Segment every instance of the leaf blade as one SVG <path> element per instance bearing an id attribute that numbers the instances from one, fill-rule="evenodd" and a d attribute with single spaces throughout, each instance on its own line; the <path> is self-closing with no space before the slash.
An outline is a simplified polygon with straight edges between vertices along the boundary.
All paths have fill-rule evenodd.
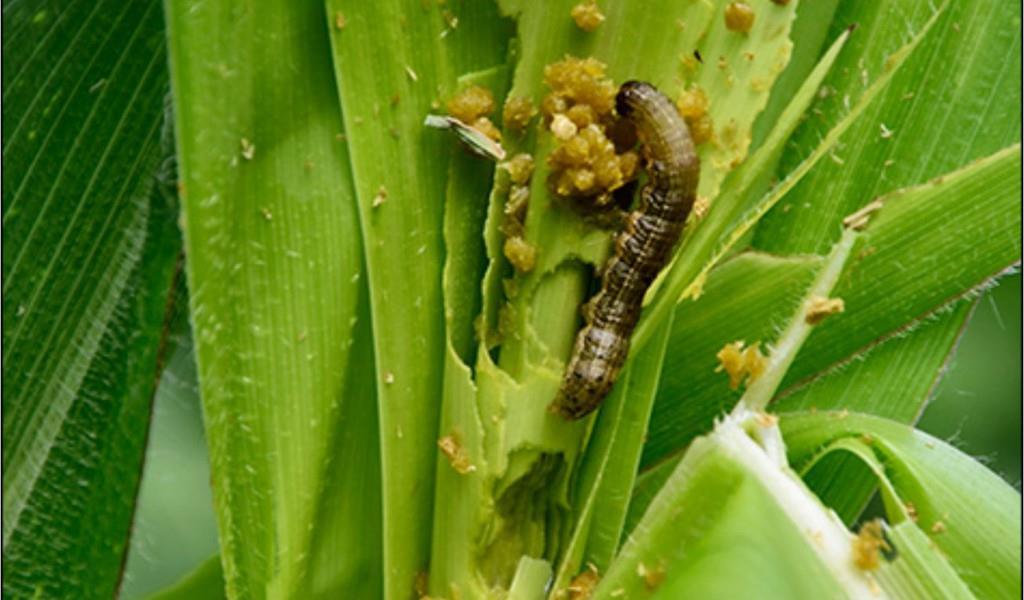
<path id="1" fill-rule="evenodd" d="M 445 133 L 423 127 L 424 116 L 453 92 L 458 74 L 489 67 L 504 61 L 507 33 L 492 4 L 465 2 L 442 6 L 406 1 L 352 3 L 330 0 L 326 1 L 337 96 L 343 108 L 346 135 L 351 142 L 351 168 L 366 259 L 375 353 L 382 469 L 384 544 L 384 596 L 403 599 L 414 588 L 417 575 L 428 567 L 435 464 L 445 351 L 442 296 L 443 212 L 450 140 Z M 382 68 L 377 61 L 383 56 L 388 58 Z M 380 100 L 392 99 L 386 107 Z"/>
<path id="2" fill-rule="evenodd" d="M 1019 30 L 1013 23 L 1020 18 L 1019 6 L 1008 4 L 967 4 L 954 2 L 945 4 L 930 33 L 859 122 L 844 137 L 844 146 L 834 154 L 839 160 L 824 161 L 793 192 L 793 196 L 763 220 L 753 244 L 763 250 L 777 252 L 820 252 L 826 250 L 837 234 L 816 225 L 823 221 L 836 224 L 875 197 L 901 187 L 919 184 L 993 153 L 1019 140 L 1019 116 L 1006 108 L 1020 103 L 1019 70 L 1012 67 L 1020 42 Z M 818 142 L 830 115 L 842 114 L 847 97 L 861 93 L 863 77 L 887 69 L 888 53 L 914 30 L 933 17 L 933 7 L 910 1 L 898 3 L 842 5 L 834 20 L 833 31 L 857 22 L 867 35 L 852 35 L 849 51 L 842 56 L 826 84 L 831 93 L 816 106 L 822 117 L 809 120 L 793 137 L 796 150 L 780 169 L 785 172 Z M 876 177 L 861 177 L 861 173 L 874 173 Z"/>
<path id="3" fill-rule="evenodd" d="M 4 594 L 112 595 L 117 589 L 133 511 L 155 379 L 160 370 L 162 330 L 180 242 L 173 224 L 174 196 L 156 182 L 158 166 L 171 149 L 160 144 L 166 77 L 160 67 L 164 54 L 159 6 L 155 1 L 126 5 L 108 2 L 59 8 L 42 2 L 4 3 L 6 41 L 22 49 L 5 53 L 3 118 L 13 125 L 4 129 L 3 248 L 4 388 L 3 561 L 17 570 L 4 580 Z M 62 579 L 47 576 L 54 568 L 63 573 Z"/>
<path id="4" fill-rule="evenodd" d="M 872 346 L 981 288 L 1020 259 L 1020 216 L 1017 204 L 1022 184 L 1016 166 L 1020 159 L 1020 145 L 1014 145 L 929 183 L 887 196 L 881 204 L 891 203 L 870 223 L 854 252 L 856 257 L 845 269 L 836 288 L 836 295 L 843 298 L 848 310 L 838 318 L 824 322 L 807 341 L 805 359 L 791 370 L 786 381 L 791 384 L 838 361 L 835 345 L 840 329 L 848 347 Z M 898 284 L 899 294 L 890 293 Z M 863 273 L 871 273 L 870 282 Z"/>
<path id="5" fill-rule="evenodd" d="M 837 440 L 858 439 L 875 453 L 898 497 L 890 499 L 900 503 L 886 506 L 890 520 L 895 524 L 915 522 L 948 558 L 953 567 L 975 594 L 984 597 L 1014 597 L 1020 593 L 1020 546 L 1005 541 L 1007 532 L 1020 529 L 1021 495 L 996 475 L 969 457 L 943 442 L 903 424 L 868 415 L 852 413 L 821 412 L 816 414 L 795 412 L 782 418 L 781 425 L 794 465 L 813 459 L 821 447 Z"/>
<path id="6" fill-rule="evenodd" d="M 346 147 L 336 136 L 342 131 L 321 6 L 260 4 L 245 7 L 229 2 L 167 2 L 167 14 L 179 157 L 182 177 L 190 297 L 200 381 L 211 462 L 225 581 L 229 597 L 277 597 L 307 594 L 321 581 L 306 576 L 324 549 L 317 540 L 337 533 L 312 530 L 308 525 L 332 505 L 322 494 L 338 466 L 364 469 L 372 460 L 333 463 L 334 440 L 356 421 L 345 416 L 373 401 L 365 382 L 370 372 L 351 373 L 352 356 L 366 356 L 365 348 L 354 346 L 369 317 L 362 305 L 362 254 Z M 374 553 L 375 524 L 367 518 L 348 546 L 353 562 Z M 372 573 L 334 585 L 373 585 Z"/>

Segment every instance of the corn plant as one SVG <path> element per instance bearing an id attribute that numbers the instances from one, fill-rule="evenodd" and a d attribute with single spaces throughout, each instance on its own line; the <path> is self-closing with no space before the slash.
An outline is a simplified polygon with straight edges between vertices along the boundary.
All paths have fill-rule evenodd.
<path id="1" fill-rule="evenodd" d="M 630 0 L 437 0 L 288 2 L 4 0 L 3 371 L 3 595 L 10 598 L 105 597 L 118 594 L 155 390 L 185 347 L 193 347 L 211 465 L 220 552 L 160 598 L 623 598 L 1020 597 L 1021 495 L 975 459 L 914 428 L 980 294 L 1021 257 L 1020 7 L 1011 2 Z M 581 321 L 580 307 L 597 287 L 614 233 L 558 198 L 551 185 L 555 140 L 543 116 L 501 136 L 502 161 L 472 154 L 452 133 L 423 125 L 463 88 L 482 85 L 502 104 L 508 98 L 543 103 L 546 67 L 568 56 L 600 60 L 610 81 L 649 80 L 672 99 L 700 88 L 715 135 L 700 146 L 698 205 L 670 262 L 646 296 L 625 368 L 595 415 L 569 421 L 549 411 Z M 506 257 L 503 218 L 513 183 L 508 160 L 523 153 L 535 161 L 522 237 L 536 255 L 527 269 Z M 885 510 L 877 521 L 862 516 L 876 492 Z"/>

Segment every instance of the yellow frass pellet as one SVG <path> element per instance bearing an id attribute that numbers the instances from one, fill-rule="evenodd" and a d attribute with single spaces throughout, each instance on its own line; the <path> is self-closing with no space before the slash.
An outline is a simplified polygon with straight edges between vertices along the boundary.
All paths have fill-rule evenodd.
<path id="1" fill-rule="evenodd" d="M 726 27 L 731 31 L 742 33 L 747 33 L 752 29 L 755 18 L 755 13 L 752 7 L 745 2 L 733 2 L 726 6 L 724 15 Z"/>

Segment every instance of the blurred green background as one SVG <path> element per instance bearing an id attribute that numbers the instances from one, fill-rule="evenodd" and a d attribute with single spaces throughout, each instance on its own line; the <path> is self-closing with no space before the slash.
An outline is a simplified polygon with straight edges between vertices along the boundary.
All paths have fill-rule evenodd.
<path id="1" fill-rule="evenodd" d="M 1021 413 L 1022 409 L 1021 354 L 1022 332 L 1021 309 L 1021 274 L 1015 274 L 1001 279 L 996 286 L 982 296 L 934 397 L 919 423 L 919 428 L 949 442 L 988 465 L 1019 491 L 1021 487 Z"/>
<path id="2" fill-rule="evenodd" d="M 143 597 L 174 582 L 218 550 L 208 464 L 191 347 L 188 335 L 180 335 L 156 396 L 148 452 L 122 597 L 128 600 Z M 987 464 L 1020 491 L 1021 487 L 1021 275 L 1006 276 L 978 300 L 976 310 L 919 425 L 921 429 L 946 440 Z"/>
<path id="3" fill-rule="evenodd" d="M 155 397 L 149 441 L 128 560 L 122 586 L 122 597 L 129 600 L 144 597 L 177 581 L 218 550 L 207 450 L 204 437 L 198 387 L 190 337 L 186 332 L 172 337 L 175 349 L 167 364 Z"/>

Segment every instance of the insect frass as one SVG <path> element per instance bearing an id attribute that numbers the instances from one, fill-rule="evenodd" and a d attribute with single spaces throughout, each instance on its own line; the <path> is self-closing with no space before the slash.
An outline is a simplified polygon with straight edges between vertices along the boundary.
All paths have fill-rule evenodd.
<path id="1" fill-rule="evenodd" d="M 635 125 L 649 181 L 641 191 L 639 207 L 628 215 L 625 228 L 616 238 L 614 254 L 604 268 L 601 289 L 584 307 L 585 326 L 579 332 L 558 395 L 550 409 L 568 419 L 578 419 L 595 410 L 610 391 L 627 358 L 632 332 L 639 318 L 643 296 L 660 271 L 670 259 L 695 199 L 699 173 L 699 160 L 687 126 L 671 101 L 649 83 L 630 81 L 622 85 L 616 97 L 616 111 Z"/>

